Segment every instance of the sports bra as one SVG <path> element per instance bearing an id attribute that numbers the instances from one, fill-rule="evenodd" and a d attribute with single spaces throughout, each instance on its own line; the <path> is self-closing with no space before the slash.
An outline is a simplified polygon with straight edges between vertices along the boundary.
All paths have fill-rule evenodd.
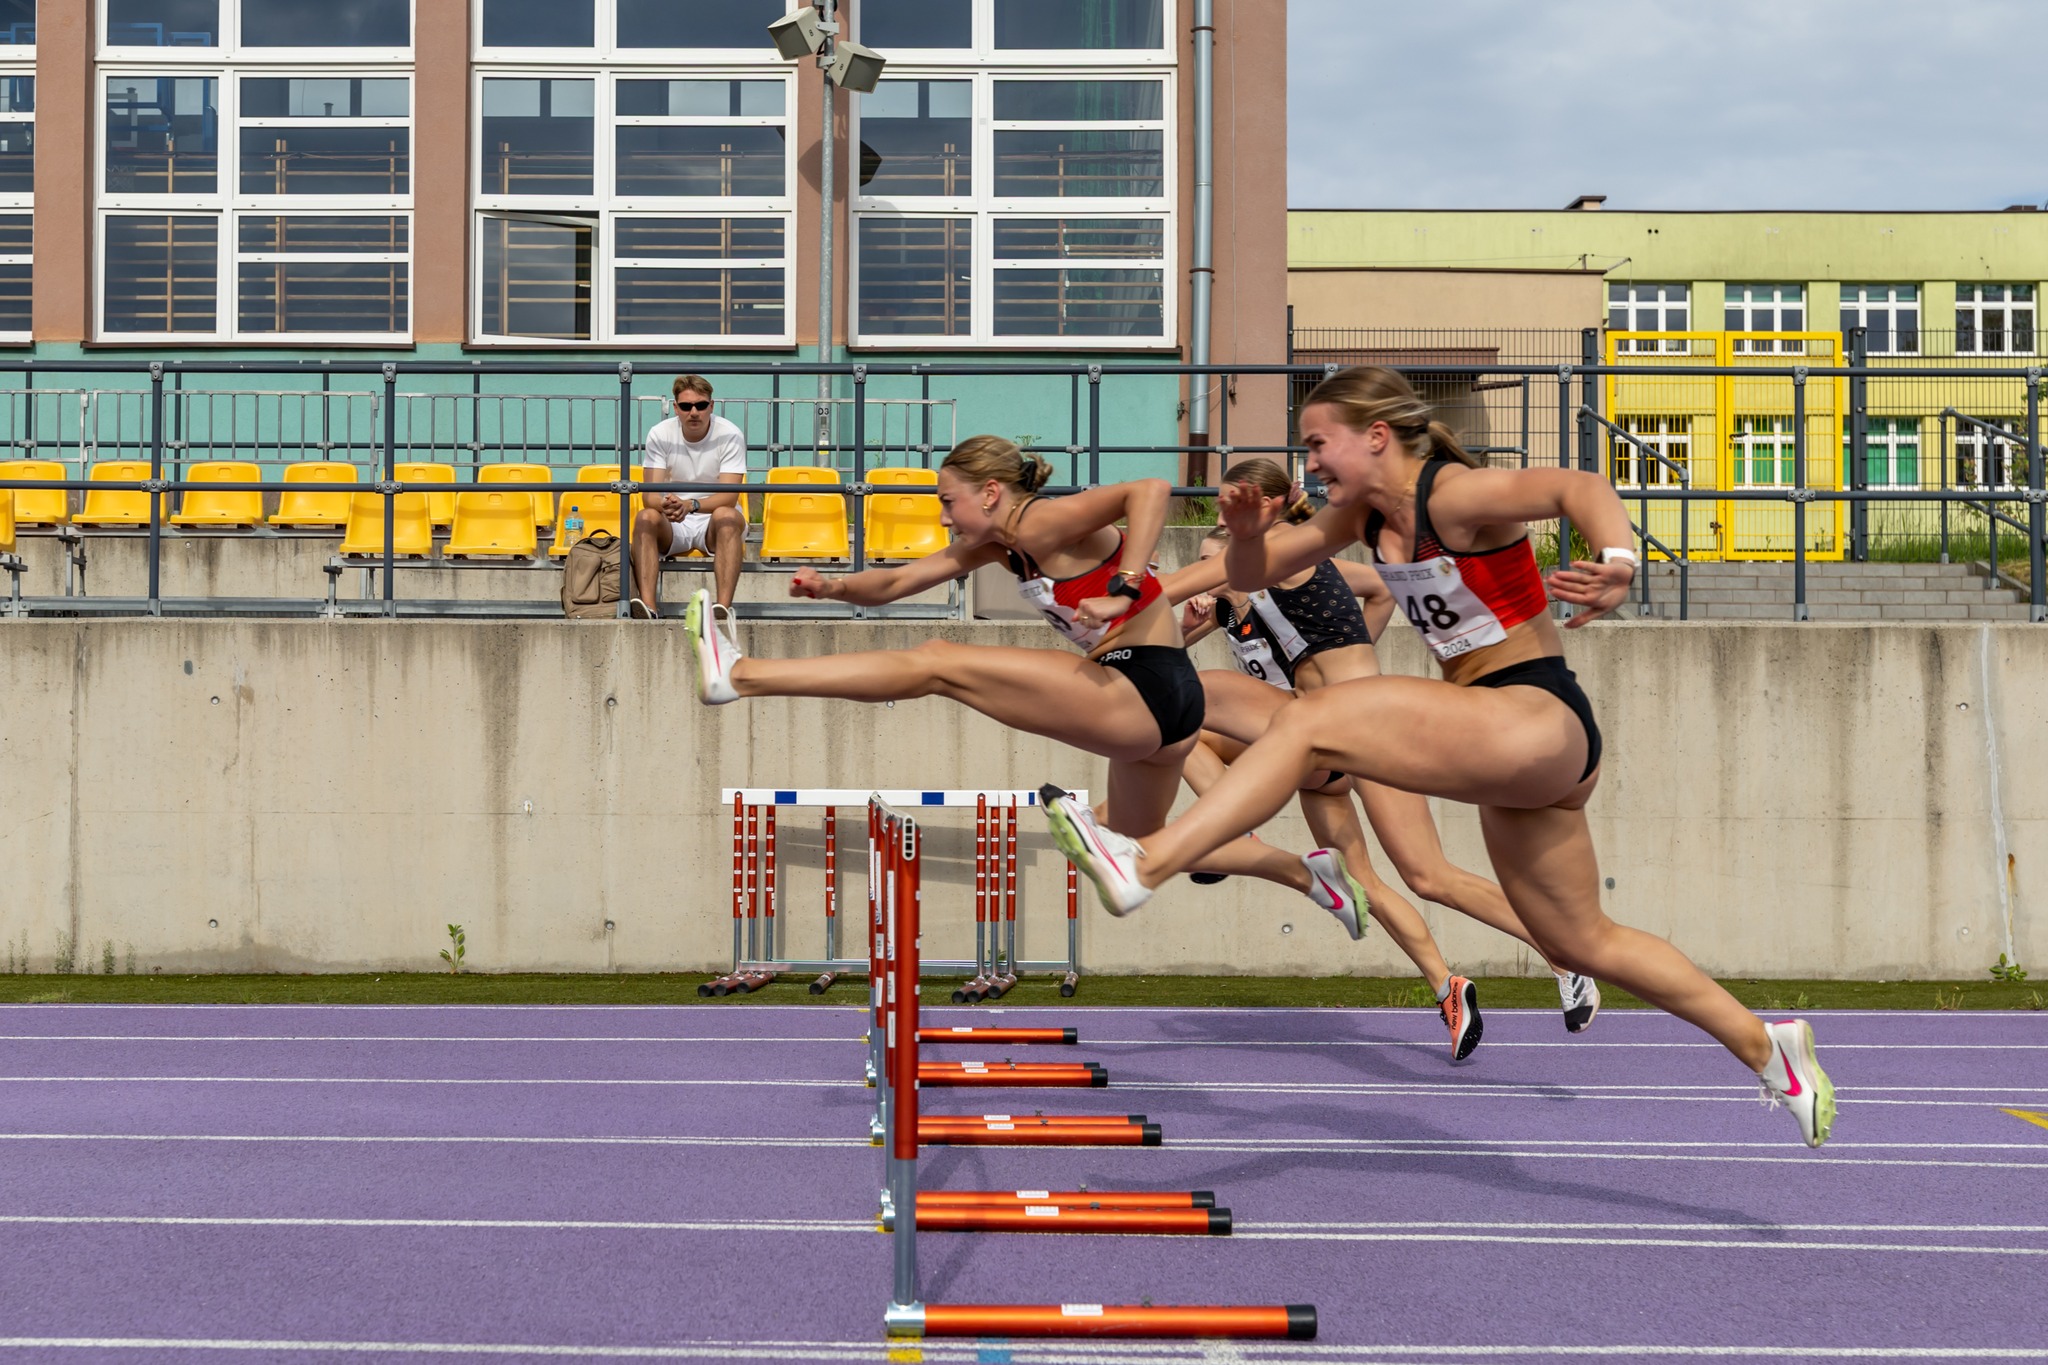
<path id="1" fill-rule="evenodd" d="M 1379 572 L 1405 614 L 1441 663 L 1504 641 L 1508 629 L 1545 613 L 1548 596 L 1526 533 L 1511 544 L 1490 550 L 1461 552 L 1447 549 L 1436 537 L 1426 508 L 1435 477 L 1450 460 L 1441 456 L 1425 462 L 1416 487 L 1415 526 L 1410 563 L 1390 564 L 1380 555 L 1379 542 L 1386 520 L 1376 509 L 1368 515 L 1364 536 Z"/>
<path id="2" fill-rule="evenodd" d="M 1357 599 L 1333 562 L 1326 560 L 1319 563 L 1308 580 L 1294 588 L 1275 587 L 1248 594 L 1248 610 L 1240 620 L 1227 599 L 1218 598 L 1217 613 L 1237 667 L 1249 675 L 1291 690 L 1296 666 L 1309 657 L 1333 649 L 1372 642 Z"/>
<path id="3" fill-rule="evenodd" d="M 1069 641 L 1086 652 L 1100 643 L 1112 629 L 1132 618 L 1162 596 L 1162 587 L 1149 565 L 1139 585 L 1140 595 L 1124 615 L 1102 625 L 1088 626 L 1079 622 L 1074 611 L 1084 599 L 1107 596 L 1108 582 L 1123 554 L 1124 536 L 1119 529 L 1116 549 L 1096 567 L 1077 577 L 1058 579 L 1047 576 L 1030 555 L 1018 547 L 1005 550 L 1009 570 L 1017 577 L 1020 597 L 1040 612 L 1050 625 Z"/>

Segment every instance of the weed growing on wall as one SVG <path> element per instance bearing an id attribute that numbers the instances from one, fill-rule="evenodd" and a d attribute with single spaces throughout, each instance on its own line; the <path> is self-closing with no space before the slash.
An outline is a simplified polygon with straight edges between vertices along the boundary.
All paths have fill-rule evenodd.
<path id="1" fill-rule="evenodd" d="M 109 939 L 103 942 L 101 958 L 101 974 L 108 976 L 115 974 L 117 959 L 113 941 Z"/>
<path id="2" fill-rule="evenodd" d="M 2006 953 L 2001 953 L 1996 964 L 1989 969 L 1992 980 L 2005 983 L 2018 984 L 2028 979 L 2028 973 L 2019 963 L 2009 961 Z"/>
<path id="3" fill-rule="evenodd" d="M 136 948 L 132 942 L 128 942 L 125 946 L 125 974 L 130 975 L 136 975 L 138 969 Z"/>
<path id="4" fill-rule="evenodd" d="M 73 974 L 76 968 L 76 942 L 72 935 L 61 930 L 57 936 L 57 949 L 52 967 L 56 974 L 64 975 Z"/>
<path id="5" fill-rule="evenodd" d="M 466 938 L 463 927 L 458 924 L 450 924 L 446 926 L 451 942 L 451 948 L 440 950 L 439 957 L 447 963 L 450 974 L 461 973 L 466 950 L 465 946 Z"/>

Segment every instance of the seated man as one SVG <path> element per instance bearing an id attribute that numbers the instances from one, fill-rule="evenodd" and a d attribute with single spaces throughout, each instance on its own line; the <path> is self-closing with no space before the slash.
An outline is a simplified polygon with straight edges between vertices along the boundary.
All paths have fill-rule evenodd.
<path id="1" fill-rule="evenodd" d="M 659 561 L 666 555 L 706 550 L 713 559 L 717 603 L 730 608 L 742 567 L 747 518 L 739 503 L 739 492 L 703 494 L 649 493 L 633 524 L 632 555 L 636 595 L 630 607 L 634 616 L 658 616 Z M 673 388 L 675 414 L 652 427 L 645 442 L 645 482 L 743 483 L 748 469 L 745 436 L 733 422 L 711 412 L 712 384 L 701 376 L 687 374 L 676 379 Z"/>

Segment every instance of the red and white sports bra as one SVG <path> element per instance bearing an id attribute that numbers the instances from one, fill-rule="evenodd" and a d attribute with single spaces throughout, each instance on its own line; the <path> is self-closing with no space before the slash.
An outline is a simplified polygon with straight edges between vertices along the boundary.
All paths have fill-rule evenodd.
<path id="1" fill-rule="evenodd" d="M 1508 629 L 1545 613 L 1548 603 L 1547 593 L 1526 533 L 1511 544 L 1491 550 L 1459 552 L 1445 548 L 1435 536 L 1426 506 L 1435 476 L 1450 460 L 1438 457 L 1425 463 L 1416 487 L 1415 530 L 1409 564 L 1390 564 L 1380 555 L 1379 540 L 1385 521 L 1377 510 L 1368 515 L 1365 535 L 1378 571 L 1406 615 L 1441 663 L 1505 640 Z"/>
<path id="2" fill-rule="evenodd" d="M 1092 570 L 1074 578 L 1056 579 L 1045 575 L 1031 555 L 1020 549 L 1006 549 L 1007 564 L 1017 579 L 1021 598 L 1040 611 L 1050 625 L 1065 638 L 1084 651 L 1094 648 L 1117 626 L 1132 618 L 1162 596 L 1162 587 L 1149 565 L 1139 585 L 1140 595 L 1123 616 L 1102 625 L 1088 626 L 1078 621 L 1075 610 L 1084 599 L 1108 596 L 1108 581 L 1115 573 L 1123 552 L 1124 536 L 1119 530 L 1116 550 Z"/>

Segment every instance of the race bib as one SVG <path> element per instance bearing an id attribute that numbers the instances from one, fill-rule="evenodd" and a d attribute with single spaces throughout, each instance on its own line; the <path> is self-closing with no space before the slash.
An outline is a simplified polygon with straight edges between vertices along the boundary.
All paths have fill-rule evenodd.
<path id="1" fill-rule="evenodd" d="M 1020 596 L 1027 604 L 1039 611 L 1046 621 L 1067 640 L 1084 650 L 1090 649 L 1105 637 L 1114 622 L 1092 627 L 1084 625 L 1078 621 L 1073 610 L 1055 601 L 1053 582 L 1041 577 L 1027 580 L 1020 579 L 1018 585 Z"/>
<path id="2" fill-rule="evenodd" d="M 1375 566 L 1412 625 L 1419 631 L 1439 661 L 1449 661 L 1478 648 L 1501 643 L 1507 634 L 1497 617 L 1463 581 L 1453 557 L 1446 555 L 1410 564 L 1379 564 Z"/>
<path id="3" fill-rule="evenodd" d="M 1250 676 L 1286 690 L 1294 690 L 1287 675 L 1276 659 L 1268 642 L 1261 636 L 1245 637 L 1233 630 L 1226 637 L 1235 664 L 1240 671 Z"/>

